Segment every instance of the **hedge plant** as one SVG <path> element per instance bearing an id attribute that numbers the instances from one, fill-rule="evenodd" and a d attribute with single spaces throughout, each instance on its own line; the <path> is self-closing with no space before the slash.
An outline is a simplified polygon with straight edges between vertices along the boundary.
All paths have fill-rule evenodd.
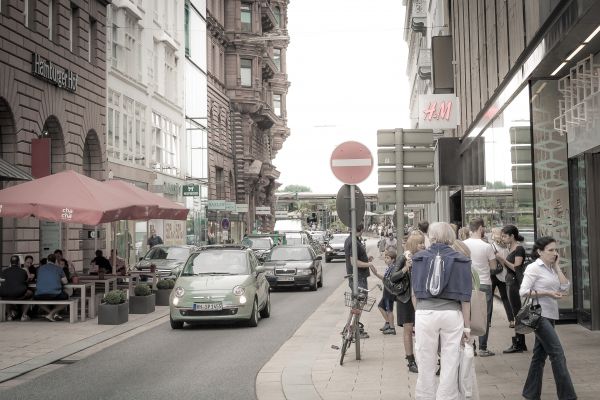
<path id="1" fill-rule="evenodd" d="M 126 292 L 122 290 L 112 290 L 105 294 L 104 298 L 104 302 L 108 304 L 116 305 L 121 304 L 125 302 L 127 298 Z"/>
<path id="2" fill-rule="evenodd" d="M 151 289 L 148 284 L 139 284 L 135 286 L 134 292 L 135 296 L 148 296 L 152 294 Z"/>

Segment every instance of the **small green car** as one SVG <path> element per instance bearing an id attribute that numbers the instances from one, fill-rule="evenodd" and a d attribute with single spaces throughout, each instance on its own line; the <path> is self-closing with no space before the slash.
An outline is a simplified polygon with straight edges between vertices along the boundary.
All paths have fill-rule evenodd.
<path id="1" fill-rule="evenodd" d="M 172 329 L 181 329 L 185 322 L 216 321 L 228 320 L 233 321 L 242 321 L 253 327 L 257 326 L 259 317 L 269 318 L 271 311 L 269 284 L 265 276 L 263 267 L 259 265 L 258 261 L 252 250 L 243 246 L 227 245 L 202 246 L 198 251 L 191 254 L 176 281 L 175 286 L 170 295 L 170 321 Z"/>

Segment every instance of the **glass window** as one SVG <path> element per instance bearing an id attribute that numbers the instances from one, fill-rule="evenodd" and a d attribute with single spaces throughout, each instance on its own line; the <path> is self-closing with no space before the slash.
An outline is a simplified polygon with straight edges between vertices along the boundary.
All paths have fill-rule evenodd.
<path id="1" fill-rule="evenodd" d="M 312 260 L 308 247 L 280 247 L 278 246 L 273 248 L 270 255 L 270 261 L 293 261 Z M 287 241 L 289 245 L 289 238 Z"/>
<path id="2" fill-rule="evenodd" d="M 252 5 L 248 3 L 242 3 L 241 6 L 241 28 L 243 32 L 252 32 Z"/>
<path id="3" fill-rule="evenodd" d="M 281 103 L 282 101 L 282 95 L 280 94 L 274 94 L 273 97 L 273 105 L 274 113 L 279 117 L 283 116 L 282 115 Z"/>
<path id="4" fill-rule="evenodd" d="M 281 27 L 281 10 L 279 6 L 275 6 L 274 9 L 274 14 L 277 26 L 280 27 Z"/>
<path id="5" fill-rule="evenodd" d="M 186 0 L 184 7 L 184 24 L 185 46 L 185 55 L 188 56 L 190 55 L 190 5 Z"/>
<path id="6" fill-rule="evenodd" d="M 250 59 L 243 59 L 243 57 L 240 61 L 240 72 L 241 86 L 246 87 L 251 87 L 252 85 L 252 60 Z"/>
<path id="7" fill-rule="evenodd" d="M 274 48 L 273 51 L 273 57 L 275 65 L 276 65 L 277 71 L 281 71 L 281 49 L 277 48 Z"/>
<path id="8" fill-rule="evenodd" d="M 249 274 L 249 264 L 245 252 L 228 250 L 209 250 L 191 255 L 187 261 L 182 275 L 210 274 L 221 275 L 245 275 Z"/>

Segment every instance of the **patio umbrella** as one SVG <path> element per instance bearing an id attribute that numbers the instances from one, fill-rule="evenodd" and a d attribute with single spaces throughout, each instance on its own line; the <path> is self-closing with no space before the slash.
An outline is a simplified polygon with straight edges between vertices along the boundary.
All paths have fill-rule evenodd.
<path id="1" fill-rule="evenodd" d="M 145 219 L 159 219 L 182 220 L 186 220 L 189 211 L 190 210 L 183 206 L 170 200 L 128 183 L 120 180 L 108 180 L 103 184 L 109 186 L 112 190 L 116 190 L 127 196 L 128 196 L 141 204 L 153 205 L 156 207 L 151 210 L 149 217 Z"/>
<path id="2" fill-rule="evenodd" d="M 93 225 L 125 219 L 148 219 L 158 207 L 144 204 L 101 182 L 83 175 L 71 170 L 67 170 L 31 181 L 0 190 L 0 217 L 23 217 L 32 216 L 42 220 L 58 222 L 77 223 L 88 225 Z"/>

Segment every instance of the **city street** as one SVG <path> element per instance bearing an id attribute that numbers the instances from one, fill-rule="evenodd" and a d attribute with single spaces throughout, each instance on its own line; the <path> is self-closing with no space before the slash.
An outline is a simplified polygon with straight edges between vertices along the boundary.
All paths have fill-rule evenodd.
<path id="1" fill-rule="evenodd" d="M 324 286 L 316 292 L 304 290 L 290 290 L 271 292 L 272 313 L 270 318 L 261 320 L 257 328 L 249 328 L 241 326 L 195 326 L 176 331 L 170 328 L 168 321 L 148 331 L 103 350 L 71 365 L 67 365 L 28 381 L 27 376 L 19 377 L 26 383 L 4 390 L 0 389 L 0 399 L 81 399 L 90 398 L 90 394 L 99 399 L 147 399 L 168 398 L 189 399 L 193 398 L 212 399 L 255 399 L 255 381 L 257 373 L 279 348 L 314 311 L 341 283 L 345 270 L 344 261 L 338 260 L 324 266 Z"/>

